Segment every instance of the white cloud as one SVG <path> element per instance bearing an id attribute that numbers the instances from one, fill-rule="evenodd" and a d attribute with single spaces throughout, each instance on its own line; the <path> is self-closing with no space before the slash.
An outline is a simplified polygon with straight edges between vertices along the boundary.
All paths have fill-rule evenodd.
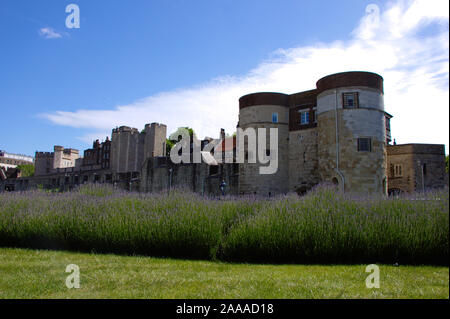
<path id="1" fill-rule="evenodd" d="M 448 0 L 401 1 L 389 4 L 382 11 L 371 4 L 348 40 L 329 43 L 315 43 L 308 46 L 277 50 L 271 59 L 262 63 L 242 77 L 228 76 L 216 79 L 199 86 L 160 93 L 129 104 L 114 107 L 109 110 L 94 110 L 80 109 L 73 112 L 56 112 L 42 115 L 56 124 L 80 128 L 89 129 L 90 133 L 81 138 L 90 143 L 93 136 L 103 137 L 110 134 L 112 127 L 126 125 L 141 128 L 148 122 L 161 122 L 167 124 L 170 133 L 180 126 L 192 126 L 200 136 L 218 136 L 220 128 L 225 128 L 230 133 L 235 131 L 238 118 L 238 100 L 240 96 L 257 91 L 274 91 L 292 93 L 315 88 L 315 82 L 323 76 L 337 72 L 359 70 L 374 72 L 384 76 L 386 111 L 394 115 L 391 124 L 393 137 L 400 143 L 444 143 L 448 154 L 449 110 L 449 57 Z M 423 32 L 432 25 L 434 32 Z"/>
<path id="2" fill-rule="evenodd" d="M 62 36 L 62 34 L 55 31 L 53 28 L 49 27 L 44 27 L 46 28 L 41 28 L 39 31 L 39 35 L 45 38 L 46 39 L 52 39 L 61 38 Z"/>

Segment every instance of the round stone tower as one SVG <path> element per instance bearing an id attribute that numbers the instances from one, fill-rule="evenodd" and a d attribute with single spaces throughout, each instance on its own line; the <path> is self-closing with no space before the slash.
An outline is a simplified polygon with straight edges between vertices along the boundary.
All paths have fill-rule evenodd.
<path id="1" fill-rule="evenodd" d="M 366 72 L 345 72 L 327 76 L 317 81 L 317 109 L 319 173 L 322 181 L 329 182 L 339 185 L 339 189 L 346 192 L 371 193 L 386 194 L 387 184 L 386 167 L 387 163 L 386 144 L 386 116 L 384 111 L 383 88 L 383 78 L 377 74 Z"/>
<path id="2" fill-rule="evenodd" d="M 253 194 L 270 195 L 289 192 L 288 166 L 289 110 L 289 95 L 278 93 L 255 93 L 243 96 L 239 100 L 239 119 L 238 128 L 249 134 L 243 134 L 241 137 L 238 130 L 237 144 L 239 148 L 239 139 L 244 140 L 244 163 L 239 163 L 239 194 Z M 266 146 L 263 154 L 258 154 L 258 146 L 261 139 L 260 133 L 264 132 L 257 129 L 265 129 L 266 139 Z M 278 146 L 270 145 L 270 139 L 271 129 L 276 129 L 278 135 L 277 140 Z M 252 138 L 252 128 L 253 130 L 256 143 L 248 143 Z M 271 161 L 268 163 L 261 163 L 261 156 L 265 157 L 262 160 Z M 277 168 L 273 170 L 266 171 L 268 166 Z"/>

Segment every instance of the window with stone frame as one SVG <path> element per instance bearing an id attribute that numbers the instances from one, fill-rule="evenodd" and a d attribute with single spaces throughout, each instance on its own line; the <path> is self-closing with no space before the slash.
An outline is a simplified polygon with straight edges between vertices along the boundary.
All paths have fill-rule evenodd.
<path id="1" fill-rule="evenodd" d="M 371 152 L 371 138 L 363 137 L 365 138 L 358 138 L 357 143 L 357 150 L 360 152 Z"/>
<path id="2" fill-rule="evenodd" d="M 347 92 L 342 94 L 343 104 L 343 108 L 358 108 L 359 106 L 359 96 L 358 92 Z"/>

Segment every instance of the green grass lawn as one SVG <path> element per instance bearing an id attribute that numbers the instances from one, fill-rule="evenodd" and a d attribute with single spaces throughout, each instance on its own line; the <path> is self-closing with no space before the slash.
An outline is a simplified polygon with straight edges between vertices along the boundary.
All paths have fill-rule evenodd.
<path id="1" fill-rule="evenodd" d="M 368 275 L 365 271 L 366 265 L 268 265 L 234 264 L 206 261 L 193 261 L 155 258 L 92 254 L 54 251 L 0 248 L 0 298 L 238 298 L 449 298 L 449 267 L 415 266 L 396 266 L 380 265 L 380 289 L 367 289 L 364 281 Z M 68 289 L 65 284 L 66 276 L 65 269 L 68 264 L 76 264 L 80 267 L 81 287 L 77 289 Z"/>

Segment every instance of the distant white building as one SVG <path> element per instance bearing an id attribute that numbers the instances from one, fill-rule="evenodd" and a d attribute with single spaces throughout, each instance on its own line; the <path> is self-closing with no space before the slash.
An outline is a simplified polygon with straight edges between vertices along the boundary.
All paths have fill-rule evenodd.
<path id="1" fill-rule="evenodd" d="M 34 158 L 31 156 L 16 154 L 8 153 L 5 151 L 0 150 L 0 167 L 5 169 L 6 170 L 9 168 L 15 168 L 19 165 L 34 164 Z"/>

